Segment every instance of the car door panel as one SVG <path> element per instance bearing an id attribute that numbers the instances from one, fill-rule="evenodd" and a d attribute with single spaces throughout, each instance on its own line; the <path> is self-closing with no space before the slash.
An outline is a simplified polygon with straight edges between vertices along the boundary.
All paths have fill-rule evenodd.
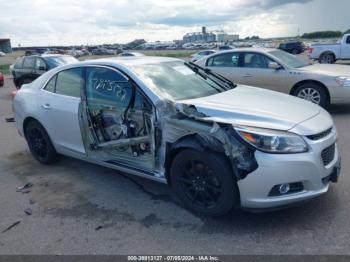
<path id="1" fill-rule="evenodd" d="M 214 72 L 219 74 L 236 83 L 240 83 L 242 78 L 242 70 L 239 66 L 240 61 L 239 63 L 240 58 L 239 57 L 239 53 L 233 52 L 227 52 L 229 53 L 218 54 L 209 58 L 207 62 L 206 66 Z"/>
<path id="2" fill-rule="evenodd" d="M 290 85 L 286 84 L 291 75 L 283 68 L 279 69 L 272 69 L 268 68 L 268 64 L 273 61 L 269 58 L 262 54 L 258 53 L 248 52 L 244 52 L 242 76 L 241 84 L 243 84 L 258 87 L 272 90 L 286 93 L 290 93 L 289 92 L 291 88 Z"/>
<path id="3" fill-rule="evenodd" d="M 22 84 L 31 83 L 35 78 L 34 71 L 35 73 L 35 57 L 31 57 L 25 57 L 23 62 L 23 66 L 21 70 L 22 74 L 20 79 Z"/>
<path id="4" fill-rule="evenodd" d="M 83 102 L 83 113 L 82 125 L 83 127 L 82 134 L 89 157 L 101 161 L 111 164 L 135 168 L 147 172 L 153 172 L 154 168 L 154 135 L 153 126 L 154 116 L 152 107 L 146 106 L 148 103 L 135 85 L 130 83 L 125 76 L 116 71 L 109 68 L 99 67 L 87 68 L 86 79 L 86 96 Z"/>
<path id="5" fill-rule="evenodd" d="M 82 140 L 79 119 L 79 110 L 81 101 L 80 94 L 83 84 L 82 73 L 82 69 L 79 68 L 75 69 L 65 70 L 60 72 L 49 81 L 45 88 L 40 91 L 38 108 L 46 128 L 55 146 L 58 151 L 67 151 L 79 154 L 85 154 L 85 148 Z"/>
<path id="6" fill-rule="evenodd" d="M 44 123 L 48 123 L 46 127 L 49 134 L 54 144 L 62 150 L 69 150 L 81 154 L 85 154 L 85 148 L 82 141 L 80 128 L 79 123 L 79 112 L 80 98 L 72 97 L 50 93 L 51 92 L 41 91 L 43 92 L 40 105 L 39 105 L 41 113 L 45 120 Z"/>
<path id="7" fill-rule="evenodd" d="M 346 42 L 342 45 L 341 54 L 342 59 L 350 59 L 350 37 L 349 35 L 345 41 L 343 42 Z"/>
<path id="8" fill-rule="evenodd" d="M 45 62 L 42 58 L 37 57 L 35 63 L 35 67 L 33 73 L 33 78 L 35 79 L 39 77 L 47 71 L 47 66 Z"/>

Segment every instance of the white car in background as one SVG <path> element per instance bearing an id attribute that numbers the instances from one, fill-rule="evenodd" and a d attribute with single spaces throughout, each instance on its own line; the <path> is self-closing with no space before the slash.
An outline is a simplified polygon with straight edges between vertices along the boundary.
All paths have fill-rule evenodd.
<path id="1" fill-rule="evenodd" d="M 190 56 L 190 60 L 191 62 L 195 62 L 209 55 L 211 55 L 217 52 L 218 51 L 212 50 L 204 50 L 202 51 L 201 51 Z"/>
<path id="2" fill-rule="evenodd" d="M 308 55 L 310 59 L 318 60 L 321 63 L 330 64 L 334 63 L 338 60 L 350 60 L 350 34 L 345 34 L 339 42 L 334 44 L 313 44 L 309 46 L 308 51 Z"/>
<path id="3" fill-rule="evenodd" d="M 344 65 L 312 64 L 312 65 L 297 57 L 281 50 L 266 48 L 240 48 L 221 52 L 208 56 L 195 63 L 223 76 L 236 83 L 268 89 L 293 95 L 312 102 L 326 108 L 329 104 L 346 103 L 350 103 L 350 66 Z"/>

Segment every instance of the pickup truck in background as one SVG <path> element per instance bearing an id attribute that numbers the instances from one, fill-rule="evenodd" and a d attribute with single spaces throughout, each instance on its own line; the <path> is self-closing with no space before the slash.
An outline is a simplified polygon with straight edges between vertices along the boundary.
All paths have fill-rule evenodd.
<path id="1" fill-rule="evenodd" d="M 308 49 L 308 55 L 310 59 L 317 60 L 321 63 L 326 63 L 330 64 L 334 63 L 338 60 L 350 60 L 350 34 L 344 34 L 343 38 L 341 39 L 340 43 L 332 44 L 315 44 L 311 45 Z"/>

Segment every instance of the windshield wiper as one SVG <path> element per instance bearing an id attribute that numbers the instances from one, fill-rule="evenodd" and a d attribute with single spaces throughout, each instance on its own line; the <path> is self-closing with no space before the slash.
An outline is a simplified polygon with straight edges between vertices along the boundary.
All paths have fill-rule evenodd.
<path id="1" fill-rule="evenodd" d="M 187 66 L 197 74 L 201 76 L 203 79 L 207 80 L 208 78 L 208 76 L 200 72 L 199 72 L 198 68 L 194 67 L 193 67 L 189 64 L 185 62 L 184 64 Z M 222 91 L 216 87 L 211 84 L 208 83 L 210 87 L 211 87 L 217 91 L 217 92 L 221 93 Z M 218 83 L 212 80 L 215 83 L 223 89 L 223 87 Z M 227 91 L 226 89 L 223 90 Z"/>
<path id="2" fill-rule="evenodd" d="M 231 89 L 236 87 L 237 85 L 235 84 L 230 80 L 224 77 L 223 76 L 213 72 L 210 69 L 204 68 L 192 62 L 185 62 L 185 65 L 189 66 L 192 70 L 197 69 L 197 70 L 201 70 L 206 73 L 206 74 L 214 77 L 214 78 L 219 80 L 224 83 L 224 87 L 215 81 L 211 78 L 210 79 L 215 82 L 221 86 L 226 90 Z M 227 89 L 226 86 L 229 86 L 229 88 Z"/>

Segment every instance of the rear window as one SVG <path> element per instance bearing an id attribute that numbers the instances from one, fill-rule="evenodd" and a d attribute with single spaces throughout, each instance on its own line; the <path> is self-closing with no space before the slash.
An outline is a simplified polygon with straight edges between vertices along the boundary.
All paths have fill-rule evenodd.
<path id="1" fill-rule="evenodd" d="M 24 57 L 23 68 L 26 69 L 34 69 L 35 63 L 35 57 L 26 57 L 25 59 Z"/>
<path id="2" fill-rule="evenodd" d="M 55 93 L 60 94 L 73 97 L 80 97 L 80 94 L 83 87 L 84 81 L 82 75 L 82 68 L 72 68 L 74 69 L 70 69 L 59 72 L 57 78 L 56 82 L 56 86 Z"/>
<path id="3" fill-rule="evenodd" d="M 209 60 L 208 58 L 207 66 L 214 67 L 238 67 L 239 61 L 239 53 L 223 53 L 225 54 L 221 54 L 211 57 Z"/>
<path id="4" fill-rule="evenodd" d="M 17 59 L 15 64 L 14 67 L 15 69 L 19 69 L 22 68 L 23 62 L 23 57 Z"/>
<path id="5" fill-rule="evenodd" d="M 55 88 L 57 76 L 56 74 L 55 76 L 51 78 L 51 79 L 47 84 L 44 89 L 47 91 L 54 93 L 55 92 Z"/>

